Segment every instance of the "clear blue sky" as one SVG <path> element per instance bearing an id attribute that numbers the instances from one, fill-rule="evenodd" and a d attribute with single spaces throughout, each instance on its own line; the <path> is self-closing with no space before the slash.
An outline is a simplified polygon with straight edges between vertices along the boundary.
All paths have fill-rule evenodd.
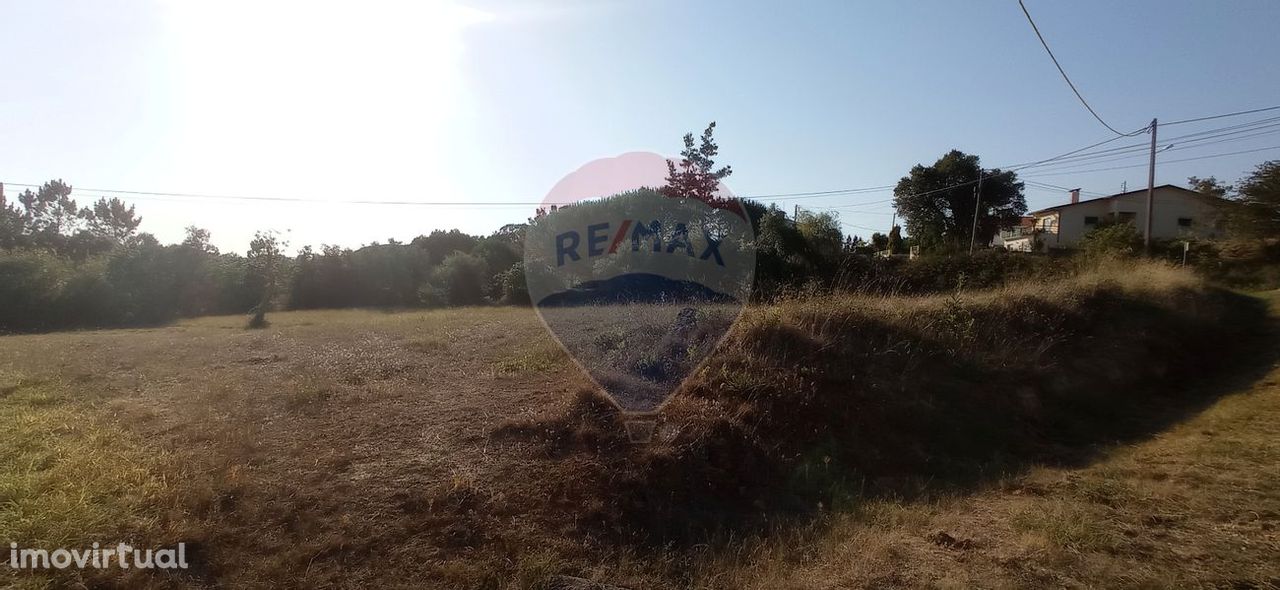
<path id="1" fill-rule="evenodd" d="M 0 99 L 0 180 L 25 184 L 60 177 L 79 187 L 198 193 L 411 201 L 539 201 L 556 181 L 588 160 L 641 149 L 674 155 L 681 135 L 716 119 L 723 161 L 735 167 L 729 186 L 741 196 L 892 184 L 916 163 L 930 163 L 952 147 L 979 154 L 987 168 L 1040 159 L 1110 137 L 1070 94 L 1013 0 L 966 2 L 616 2 L 593 0 L 387 2 L 318 2 L 141 0 L 44 2 L 2 0 L 0 38 L 5 90 Z M 1138 129 L 1155 116 L 1165 121 L 1280 104 L 1280 3 L 1270 0 L 1222 2 L 1158 1 L 1126 2 L 1028 0 L 1028 6 L 1067 71 L 1100 114 L 1119 129 Z M 178 240 L 189 223 L 206 227 L 224 250 L 243 251 L 254 229 L 289 230 L 293 245 L 331 243 L 353 246 L 453 227 L 480 234 L 528 217 L 529 207 L 422 207 L 138 198 L 144 228 L 166 242 Z M 887 192 L 787 201 L 817 208 L 869 203 L 840 213 L 850 234 L 889 227 Z M 1160 165 L 1157 183 L 1182 183 L 1189 174 L 1235 180 L 1280 148 L 1243 155 Z M 1032 180 L 1107 194 L 1146 185 L 1146 169 L 1027 176 Z M 1280 145 L 1280 132 L 1171 152 L 1167 160 Z M 1168 128 L 1163 138 L 1276 115 L 1271 113 Z M 1062 202 L 1061 190 L 1027 187 L 1031 209 Z M 1142 154 L 1078 169 L 1145 163 Z M 77 191 L 83 202 L 100 194 Z"/>

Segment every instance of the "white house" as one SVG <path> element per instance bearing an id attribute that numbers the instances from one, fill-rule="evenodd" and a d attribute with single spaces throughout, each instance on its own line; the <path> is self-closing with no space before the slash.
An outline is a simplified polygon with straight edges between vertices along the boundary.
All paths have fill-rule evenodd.
<path id="1" fill-rule="evenodd" d="M 1072 247 L 1087 233 L 1102 223 L 1115 221 L 1132 223 L 1141 231 L 1145 228 L 1147 190 L 1143 189 L 1083 201 L 1079 200 L 1079 188 L 1071 191 L 1071 202 L 1030 213 L 1019 226 L 1001 232 L 992 243 L 1016 251 L 1042 251 L 1050 249 Z M 1222 234 L 1221 199 L 1176 186 L 1166 184 L 1154 188 L 1152 239 L 1213 238 Z"/>

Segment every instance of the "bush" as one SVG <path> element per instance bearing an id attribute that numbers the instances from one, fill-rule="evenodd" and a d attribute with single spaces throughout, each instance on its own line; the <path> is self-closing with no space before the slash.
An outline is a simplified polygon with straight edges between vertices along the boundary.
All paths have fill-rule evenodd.
<path id="1" fill-rule="evenodd" d="M 510 305 L 527 305 L 531 302 L 527 287 L 524 266 L 522 262 L 517 262 L 504 271 L 498 274 L 495 279 L 498 284 L 498 291 L 500 295 L 499 303 Z"/>
<path id="2" fill-rule="evenodd" d="M 65 280 L 71 271 L 69 263 L 48 252 L 18 250 L 0 252 L 0 331 L 26 331 L 58 328 L 57 314 L 51 309 L 58 299 Z"/>
<path id="3" fill-rule="evenodd" d="M 1109 257 L 1131 257 L 1143 252 L 1143 236 L 1132 223 L 1114 223 L 1100 225 L 1083 236 L 1079 243 L 1079 251 L 1088 258 Z"/>
<path id="4" fill-rule="evenodd" d="M 233 255 L 217 255 L 182 246 L 139 244 L 77 262 L 44 250 L 0 250 L 0 332 L 29 332 L 72 328 L 153 325 L 181 317 L 212 313 L 244 313 L 256 304 L 256 292 L 248 277 L 248 267 L 243 258 Z"/>
<path id="5" fill-rule="evenodd" d="M 443 296 L 444 302 L 450 305 L 477 305 L 485 302 L 485 290 L 489 276 L 484 261 L 477 256 L 459 252 L 455 252 L 445 257 L 439 266 L 433 271 L 431 283 Z"/>
<path id="6" fill-rule="evenodd" d="M 1280 238 L 1259 240 L 1232 240 L 1194 244 L 1189 254 L 1189 262 L 1200 273 L 1213 281 L 1232 287 L 1250 289 L 1269 289 L 1280 288 Z"/>
<path id="7" fill-rule="evenodd" d="M 880 294 L 924 294 L 948 292 L 960 288 L 988 288 L 1034 277 L 1047 278 L 1072 273 L 1072 265 L 1054 257 L 997 250 L 984 250 L 971 255 L 951 255 L 931 254 L 914 259 L 869 257 L 856 254 L 846 254 L 831 283 L 833 291 Z"/>

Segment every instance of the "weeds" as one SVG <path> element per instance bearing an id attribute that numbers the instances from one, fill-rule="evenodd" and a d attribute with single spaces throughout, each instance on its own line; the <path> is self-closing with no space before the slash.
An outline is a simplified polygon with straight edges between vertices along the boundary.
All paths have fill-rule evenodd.
<path id="1" fill-rule="evenodd" d="M 498 374 L 507 376 L 528 373 L 548 373 L 557 370 L 563 366 L 568 357 L 564 353 L 561 348 L 553 343 L 548 342 L 525 350 L 514 356 L 497 361 L 493 366 L 493 370 Z"/>
<path id="2" fill-rule="evenodd" d="M 94 541 L 110 541 L 115 536 L 152 530 L 156 526 L 157 510 L 163 507 L 175 491 L 170 479 L 162 474 L 173 466 L 166 453 L 146 446 L 141 440 L 68 399 L 65 390 L 56 382 L 34 382 L 9 374 L 3 377 L 8 394 L 0 398 L 0 447 L 6 450 L 0 454 L 0 539 L 31 547 L 72 547 Z"/>

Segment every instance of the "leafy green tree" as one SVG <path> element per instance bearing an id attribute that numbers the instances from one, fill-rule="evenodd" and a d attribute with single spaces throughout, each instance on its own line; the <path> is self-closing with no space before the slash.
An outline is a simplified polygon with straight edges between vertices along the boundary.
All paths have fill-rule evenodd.
<path id="1" fill-rule="evenodd" d="M 824 261 L 830 262 L 838 259 L 843 249 L 843 237 L 838 218 L 833 214 L 828 212 L 818 213 L 802 210 L 795 221 L 796 228 L 805 241 L 809 252 Z"/>
<path id="2" fill-rule="evenodd" d="M 490 237 L 501 240 L 509 243 L 523 251 L 523 246 L 529 225 L 528 223 L 515 223 L 513 224 L 505 224 Z"/>
<path id="3" fill-rule="evenodd" d="M 454 252 L 445 258 L 443 262 L 433 271 L 431 283 L 442 302 L 451 305 L 478 305 L 485 302 L 485 291 L 490 278 L 483 259 L 477 256 L 461 252 Z"/>
<path id="4" fill-rule="evenodd" d="M 61 287 L 71 272 L 67 261 L 46 250 L 17 249 L 0 253 L 0 332 L 45 330 L 59 328 L 55 304 L 59 300 Z"/>
<path id="5" fill-rule="evenodd" d="M 975 186 L 981 172 L 981 204 L 979 208 L 976 241 L 980 244 L 987 244 L 1001 228 L 1012 227 L 1027 210 L 1022 184 L 1014 172 L 981 168 L 978 157 L 953 149 L 930 166 L 916 165 L 894 188 L 894 204 L 900 217 L 905 220 L 905 228 L 915 243 L 927 249 L 960 249 L 968 245 L 973 228 L 975 208 Z"/>
<path id="6" fill-rule="evenodd" d="M 181 280 L 190 280 L 190 276 L 179 276 L 194 271 L 184 265 L 190 261 L 181 258 L 181 248 L 167 247 L 148 242 L 121 249 L 113 253 L 108 259 L 105 270 L 105 277 L 115 302 L 114 307 L 115 317 L 103 320 L 104 324 L 152 325 L 172 320 L 181 314 Z"/>
<path id="7" fill-rule="evenodd" d="M 207 254 L 216 255 L 220 252 L 211 242 L 211 234 L 208 230 L 193 226 L 187 226 L 185 229 L 185 237 L 181 245 L 196 251 Z"/>
<path id="8" fill-rule="evenodd" d="M 522 254 L 517 245 L 512 243 L 508 238 L 496 234 L 482 239 L 471 252 L 484 262 L 487 269 L 508 269 L 522 261 Z M 486 289 L 486 294 L 492 301 L 501 301 L 504 297 L 504 289 L 501 277 L 504 270 L 492 276 Z"/>
<path id="9" fill-rule="evenodd" d="M 681 160 L 678 167 L 674 162 L 668 161 L 668 175 L 665 180 L 667 184 L 660 189 L 662 193 L 669 196 L 694 198 L 708 202 L 719 200 L 717 193 L 720 181 L 732 174 L 732 169 L 729 165 L 717 168 L 714 159 L 718 154 L 718 146 L 713 137 L 716 124 L 713 120 L 705 129 L 700 139 L 696 141 L 692 133 L 687 133 L 683 138 L 684 148 L 681 152 Z"/>
<path id="10" fill-rule="evenodd" d="M 354 282 L 348 286 L 355 296 L 355 305 L 394 307 L 417 305 L 417 291 L 429 277 L 431 265 L 429 252 L 411 245 L 386 244 L 361 248 L 348 256 L 350 272 L 354 275 Z M 342 288 L 342 284 L 334 284 L 335 287 Z"/>
<path id="11" fill-rule="evenodd" d="M 89 231 L 96 237 L 107 240 L 116 245 L 125 245 L 133 238 L 142 219 L 136 215 L 134 206 L 126 204 L 118 198 L 100 198 L 94 205 L 90 213 L 85 214 L 89 227 Z"/>
<path id="12" fill-rule="evenodd" d="M 37 191 L 26 190 L 17 197 L 24 209 L 22 214 L 23 232 L 27 237 L 30 244 L 36 247 L 51 249 L 59 253 L 67 253 L 70 245 L 70 237 L 86 227 L 85 220 L 92 212 L 79 209 L 75 200 L 71 198 L 72 188 L 59 179 L 44 183 Z"/>
<path id="13" fill-rule="evenodd" d="M 1280 159 L 1259 164 L 1250 175 L 1239 183 L 1235 205 L 1228 213 L 1228 222 L 1233 233 L 1242 237 L 1259 238 L 1269 238 L 1280 237 Z"/>
<path id="14" fill-rule="evenodd" d="M 501 295 L 498 301 L 503 304 L 514 305 L 526 305 L 530 303 L 530 296 L 528 292 L 525 270 L 523 262 L 518 262 L 496 275 L 495 279 L 498 283 Z"/>
<path id="15" fill-rule="evenodd" d="M 889 244 L 890 244 L 888 235 L 878 232 L 874 232 L 871 237 L 870 242 L 875 251 L 881 251 L 889 249 Z"/>
<path id="16" fill-rule="evenodd" d="M 411 243 L 427 252 L 429 262 L 432 266 L 441 263 L 445 257 L 454 252 L 470 253 L 480 239 L 455 229 L 447 231 L 441 230 L 433 230 L 431 234 L 415 238 Z"/>
<path id="17" fill-rule="evenodd" d="M 259 296 L 249 324 L 249 328 L 265 328 L 268 324 L 266 320 L 266 314 L 273 304 L 282 283 L 283 275 L 284 250 L 287 246 L 287 242 L 283 241 L 276 231 L 257 231 L 247 254 L 250 271 L 258 290 Z"/>
<path id="18" fill-rule="evenodd" d="M 23 213 L 0 192 L 0 249 L 12 249 L 23 245 L 25 241 L 23 218 Z"/>
<path id="19" fill-rule="evenodd" d="M 1225 198 L 1234 191 L 1235 187 L 1233 185 L 1220 182 L 1217 178 L 1212 176 L 1205 178 L 1201 178 L 1194 176 L 1190 176 L 1187 181 L 1190 188 L 1196 192 L 1221 198 Z"/>
<path id="20" fill-rule="evenodd" d="M 769 296 L 788 286 L 793 286 L 803 282 L 818 264 L 816 256 L 811 249 L 810 245 L 793 220 L 788 218 L 786 212 L 775 205 L 766 206 L 756 201 L 746 200 L 744 204 L 749 218 L 753 223 L 755 238 L 756 272 L 755 281 L 757 295 Z"/>

